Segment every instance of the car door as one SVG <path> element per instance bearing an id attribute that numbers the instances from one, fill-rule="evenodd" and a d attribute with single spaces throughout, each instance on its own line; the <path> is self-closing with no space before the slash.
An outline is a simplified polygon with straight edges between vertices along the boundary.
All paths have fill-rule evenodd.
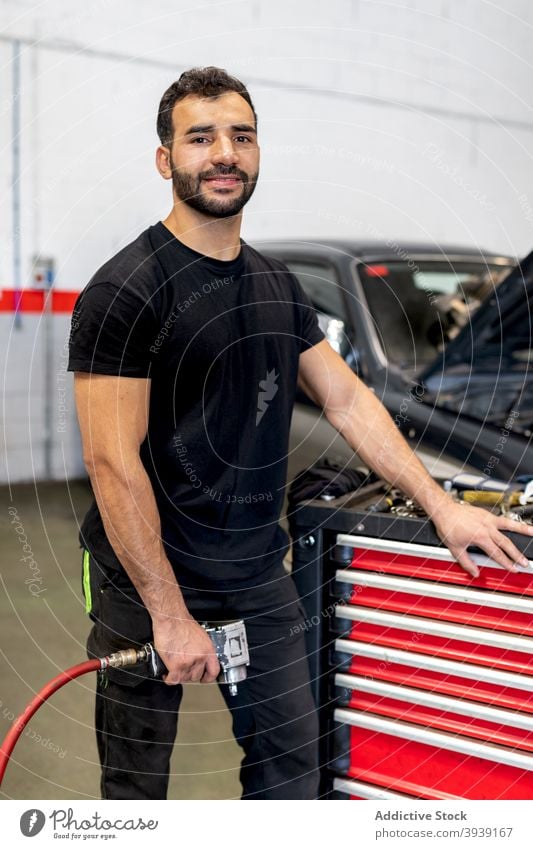
<path id="1" fill-rule="evenodd" d="M 340 273 L 334 265 L 326 261 L 285 257 L 280 257 L 296 277 L 317 311 L 319 324 L 331 346 L 342 356 L 352 368 L 357 368 L 357 347 L 344 293 L 340 283 Z M 356 464 L 360 461 L 344 440 L 328 422 L 323 412 L 300 391 L 294 409 L 291 431 L 288 478 L 289 482 L 303 469 L 309 467 L 325 456 L 336 462 Z"/>

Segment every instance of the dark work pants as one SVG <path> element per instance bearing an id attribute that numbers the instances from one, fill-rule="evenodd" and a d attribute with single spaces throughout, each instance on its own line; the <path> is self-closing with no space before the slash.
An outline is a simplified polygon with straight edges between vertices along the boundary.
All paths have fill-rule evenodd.
<path id="1" fill-rule="evenodd" d="M 244 619 L 251 656 L 247 679 L 238 686 L 238 695 L 231 696 L 226 685 L 220 687 L 232 715 L 234 736 L 244 751 L 240 774 L 244 799 L 315 799 L 318 792 L 318 722 L 310 687 L 304 628 L 305 613 L 292 580 L 281 564 L 259 586 L 237 592 L 183 591 L 189 611 L 197 621 L 228 621 Z M 165 799 L 167 794 L 170 758 L 176 734 L 182 687 L 147 678 L 145 666 L 140 665 L 130 670 L 111 670 L 99 677 L 96 696 L 96 735 L 102 769 L 101 796 L 108 799 Z M 130 645 L 142 645 L 152 638 L 150 617 L 127 576 L 103 575 L 91 556 L 90 561 L 93 628 L 87 643 L 89 657 L 100 656 Z"/>

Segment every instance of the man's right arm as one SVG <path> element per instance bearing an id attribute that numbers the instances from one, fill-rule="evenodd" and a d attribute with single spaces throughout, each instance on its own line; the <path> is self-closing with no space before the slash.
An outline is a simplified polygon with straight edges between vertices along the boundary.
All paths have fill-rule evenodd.
<path id="1" fill-rule="evenodd" d="M 150 379 L 122 377 L 76 372 L 74 384 L 77 411 L 82 439 L 84 459 L 109 542 L 142 599 L 152 619 L 155 646 L 169 671 L 164 682 L 171 684 L 193 681 L 212 682 L 218 677 L 219 665 L 210 638 L 188 611 L 172 568 L 162 544 L 160 518 L 151 483 L 140 457 L 140 447 L 147 433 L 150 390 Z"/>

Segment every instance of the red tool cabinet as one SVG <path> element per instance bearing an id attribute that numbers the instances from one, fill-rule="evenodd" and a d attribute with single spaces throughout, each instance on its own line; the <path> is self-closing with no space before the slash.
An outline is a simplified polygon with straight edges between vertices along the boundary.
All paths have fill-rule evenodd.
<path id="1" fill-rule="evenodd" d="M 291 528 L 294 541 L 293 573 L 308 613 L 308 646 L 314 688 L 322 725 L 323 797 L 358 800 L 402 797 L 422 799 L 533 799 L 533 569 L 510 573 L 480 555 L 473 555 L 480 566 L 479 579 L 468 576 L 439 542 L 428 521 L 377 517 L 338 505 L 309 502 Z M 532 557 L 531 542 L 526 537 L 512 535 L 522 550 Z"/>

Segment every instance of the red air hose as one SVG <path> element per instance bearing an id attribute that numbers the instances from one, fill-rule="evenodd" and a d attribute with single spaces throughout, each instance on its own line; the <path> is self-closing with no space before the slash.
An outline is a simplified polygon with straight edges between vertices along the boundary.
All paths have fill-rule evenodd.
<path id="1" fill-rule="evenodd" d="M 15 722 L 5 738 L 0 748 L 0 786 L 13 750 L 25 726 L 41 705 L 55 692 L 68 682 L 87 673 L 94 671 L 102 671 L 110 667 L 120 668 L 149 660 L 158 657 L 152 644 L 148 643 L 141 648 L 131 648 L 119 650 L 107 656 L 97 659 L 89 660 L 71 667 L 58 675 L 42 688 L 40 692 L 35 696 Z"/>
<path id="2" fill-rule="evenodd" d="M 86 673 L 102 669 L 102 659 L 93 659 L 76 665 L 62 672 L 44 686 L 28 705 L 23 712 L 15 721 L 0 747 L 0 786 L 3 779 L 5 771 L 13 750 L 25 726 L 41 705 L 55 692 L 68 682 Z"/>

